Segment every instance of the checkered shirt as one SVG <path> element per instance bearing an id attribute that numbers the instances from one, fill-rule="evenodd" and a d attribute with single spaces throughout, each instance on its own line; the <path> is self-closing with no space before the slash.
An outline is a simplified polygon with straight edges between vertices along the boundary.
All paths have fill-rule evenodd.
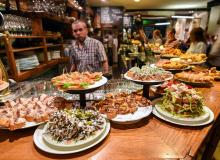
<path id="1" fill-rule="evenodd" d="M 87 37 L 86 37 L 85 41 L 82 43 L 84 43 L 82 48 L 83 49 L 79 48 L 77 41 L 73 41 L 71 49 L 70 48 L 71 64 L 76 64 L 77 71 L 82 72 L 88 71 L 93 72 L 98 72 L 102 71 L 102 62 L 107 60 L 107 58 L 103 44 L 99 41 L 93 38 Z"/>

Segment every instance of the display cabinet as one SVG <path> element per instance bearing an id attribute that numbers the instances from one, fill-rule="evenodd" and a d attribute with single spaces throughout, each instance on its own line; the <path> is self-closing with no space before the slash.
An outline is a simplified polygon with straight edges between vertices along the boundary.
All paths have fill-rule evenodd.
<path id="1" fill-rule="evenodd" d="M 58 35 L 37 36 L 14 36 L 6 35 L 4 38 L 7 57 L 10 70 L 10 76 L 17 81 L 22 81 L 40 73 L 41 73 L 50 68 L 58 64 L 63 63 L 68 63 L 69 59 L 69 58 L 64 56 L 63 40 L 62 36 Z M 20 54 L 26 54 L 26 56 L 29 52 L 27 51 L 37 51 L 34 53 L 38 54 L 42 54 L 43 55 L 43 59 L 40 63 L 39 65 L 32 69 L 28 70 L 20 71 L 20 70 L 16 64 L 16 57 Z M 29 47 L 16 48 L 12 46 L 12 41 L 15 39 L 24 39 L 29 40 L 38 39 L 38 45 L 32 46 L 31 43 Z M 56 50 L 60 51 L 60 57 L 55 59 L 49 59 L 48 53 L 52 50 Z M 50 40 L 54 40 L 54 39 L 59 43 L 51 43 Z"/>
<path id="2" fill-rule="evenodd" d="M 6 54 L 9 68 L 9 76 L 17 81 L 22 81 L 42 73 L 56 65 L 63 63 L 68 63 L 69 57 L 64 57 L 64 49 L 63 38 L 71 38 L 71 23 L 78 18 L 80 13 L 83 12 L 83 8 L 79 5 L 77 1 L 73 1 L 69 0 L 66 1 L 62 0 L 56 0 L 42 1 L 40 0 L 36 1 L 16 0 L 16 3 L 12 3 L 17 7 L 13 7 L 9 1 L 6 1 L 6 8 L 3 14 L 9 15 L 7 19 L 11 22 L 7 27 L 2 27 L 0 30 L 6 33 L 1 38 L 4 42 L 4 50 L 1 45 L 0 53 Z M 18 65 L 16 65 L 16 58 L 22 55 L 28 56 L 33 52 L 41 58 L 39 65 L 33 68 L 25 70 L 23 69 L 20 70 Z M 61 56 L 54 58 L 50 58 L 49 53 L 54 51 L 59 52 Z M 31 21 L 31 23 L 27 24 L 27 27 L 18 23 L 22 23 L 22 18 L 18 17 L 24 17 L 24 21 Z M 16 20 L 18 24 L 14 24 L 14 20 Z M 27 28 L 28 28 L 28 32 L 26 33 Z"/>

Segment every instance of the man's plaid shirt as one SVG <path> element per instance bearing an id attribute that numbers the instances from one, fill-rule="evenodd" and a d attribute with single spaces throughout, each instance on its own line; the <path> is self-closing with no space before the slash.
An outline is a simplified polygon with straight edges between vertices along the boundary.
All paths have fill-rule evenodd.
<path id="1" fill-rule="evenodd" d="M 102 71 L 102 62 L 107 60 L 107 58 L 103 44 L 99 41 L 93 38 L 87 37 L 83 43 L 83 46 L 80 50 L 78 42 L 77 41 L 73 41 L 72 46 L 70 49 L 70 54 L 71 64 L 75 64 L 77 69 L 77 71 L 82 72 L 88 71 L 93 72 Z"/>

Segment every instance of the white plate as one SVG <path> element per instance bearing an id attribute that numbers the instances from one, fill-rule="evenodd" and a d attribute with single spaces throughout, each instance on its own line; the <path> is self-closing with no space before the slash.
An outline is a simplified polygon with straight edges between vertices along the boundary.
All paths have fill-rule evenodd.
<path id="1" fill-rule="evenodd" d="M 43 139 L 46 144 L 50 147 L 55 149 L 57 148 L 59 150 L 68 149 L 72 149 L 72 150 L 76 149 L 83 148 L 93 143 L 99 139 L 100 139 L 100 138 L 104 132 L 106 127 L 106 119 L 103 125 L 103 128 L 100 130 L 96 131 L 95 135 L 89 137 L 85 140 L 80 140 L 76 142 L 74 141 L 71 142 L 73 143 L 69 143 L 67 144 L 62 142 L 58 142 L 52 139 L 53 138 L 49 135 L 45 134 L 43 134 Z M 48 128 L 48 123 L 47 123 L 44 128 L 44 133 L 45 133 L 47 128 Z"/>
<path id="2" fill-rule="evenodd" d="M 170 73 L 171 76 L 165 79 L 160 81 L 154 80 L 147 81 L 135 80 L 128 76 L 127 77 L 127 73 L 123 75 L 125 76 L 124 77 L 128 80 L 129 80 L 139 83 L 159 83 L 167 81 L 173 79 L 173 75 Z"/>
<path id="3" fill-rule="evenodd" d="M 0 91 L 1 91 L 9 87 L 9 83 L 4 81 L 3 82 L 0 86 Z"/>
<path id="4" fill-rule="evenodd" d="M 170 69 L 172 68 L 166 69 L 162 67 L 164 70 L 171 71 L 181 71 L 188 70 L 192 67 L 191 66 L 187 66 L 187 67 L 180 69 Z"/>
<path id="5" fill-rule="evenodd" d="M 100 79 L 100 80 L 95 82 L 95 84 L 91 85 L 88 86 L 89 89 L 96 88 L 101 86 L 105 84 L 106 82 L 107 84 L 107 78 L 103 76 L 102 75 L 102 79 Z"/>
<path id="6" fill-rule="evenodd" d="M 17 128 L 20 129 L 24 129 L 34 127 L 44 123 L 46 122 L 38 122 L 40 123 L 34 122 L 28 122 L 28 121 L 24 124 L 26 125 L 21 128 Z M 0 126 L 0 129 L 4 129 L 8 130 L 10 128 L 7 128 Z M 16 130 L 17 130 L 17 129 L 16 128 Z"/>
<path id="7" fill-rule="evenodd" d="M 208 120 L 210 115 L 209 116 L 209 112 L 208 107 L 203 106 L 205 107 L 203 107 L 205 112 L 203 115 L 193 118 L 190 118 L 178 117 L 172 114 L 161 109 L 160 104 L 156 104 L 155 107 L 157 111 L 159 114 L 167 119 L 171 119 L 169 120 L 182 123 L 191 124 L 199 124 L 207 121 Z"/>
<path id="8" fill-rule="evenodd" d="M 43 132 L 44 126 L 44 125 L 39 126 L 36 130 L 33 137 L 34 142 L 37 147 L 43 151 L 48 152 L 46 153 L 57 154 L 68 154 L 80 152 L 88 149 L 96 145 L 102 141 L 108 134 L 110 130 L 110 124 L 108 120 L 107 119 L 106 126 L 106 127 L 102 135 L 98 140 L 91 144 L 83 148 L 72 150 L 59 150 L 51 148 L 45 144 L 45 143 L 42 136 L 43 136 L 44 130 Z"/>
<path id="9" fill-rule="evenodd" d="M 165 121 L 175 124 L 183 126 L 201 126 L 206 125 L 210 123 L 214 120 L 214 115 L 212 111 L 207 107 L 209 114 L 210 115 L 208 120 L 207 121 L 196 124 L 191 123 L 191 124 L 186 123 L 182 122 L 178 122 L 168 119 L 167 118 L 162 116 L 162 115 L 157 112 L 156 108 L 153 109 L 153 114 L 159 118 Z"/>
<path id="10" fill-rule="evenodd" d="M 179 58 L 171 58 L 170 61 L 174 61 L 181 62 L 191 65 L 201 64 L 207 61 L 203 60 L 205 61 L 195 62 L 188 62 L 183 59 Z"/>
<path id="11" fill-rule="evenodd" d="M 93 85 L 89 85 L 88 88 L 83 89 L 79 88 L 81 89 L 71 89 L 73 90 L 69 89 L 63 91 L 65 91 L 69 92 L 67 91 L 71 92 L 78 91 L 85 91 L 89 90 L 87 91 L 98 88 L 102 86 L 107 83 L 107 78 L 103 76 L 102 75 L 102 79 L 100 79 L 100 80 L 95 82 Z M 60 90 L 62 90 L 61 88 Z"/>
<path id="12" fill-rule="evenodd" d="M 146 117 L 150 115 L 152 111 L 152 106 L 148 106 L 146 107 L 138 107 L 138 110 L 136 112 L 128 114 L 122 115 L 118 114 L 115 118 L 111 119 L 111 121 L 119 124 L 132 124 L 137 122 Z"/>
<path id="13" fill-rule="evenodd" d="M 180 56 L 176 55 L 172 55 L 166 54 L 162 54 L 161 57 L 164 58 L 178 58 Z"/>
<path id="14" fill-rule="evenodd" d="M 207 62 L 205 61 L 202 61 L 198 62 L 188 62 L 188 64 L 194 65 L 199 64 L 197 65 Z"/>

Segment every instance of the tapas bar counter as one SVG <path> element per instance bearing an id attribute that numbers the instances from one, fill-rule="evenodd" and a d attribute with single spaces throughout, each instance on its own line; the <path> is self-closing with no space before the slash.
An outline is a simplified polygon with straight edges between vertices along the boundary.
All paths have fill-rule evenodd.
<path id="1" fill-rule="evenodd" d="M 217 130 L 218 130 L 220 121 L 219 117 L 220 109 L 220 82 L 214 82 L 214 86 L 210 88 L 199 88 L 195 89 L 201 92 L 205 100 L 205 105 L 211 109 L 214 114 L 215 120 L 210 124 L 204 126 L 192 127 L 181 126 L 166 122 L 158 118 L 152 114 L 149 116 L 136 123 L 127 125 L 117 124 L 111 123 L 111 129 L 109 134 L 102 142 L 87 150 L 81 152 L 70 154 L 60 155 L 47 153 L 39 149 L 33 142 L 33 135 L 37 127 L 22 129 L 14 131 L 0 130 L 0 152 L 1 154 L 0 159 L 30 159 L 34 160 L 41 159 L 85 159 L 108 160 L 130 159 L 192 159 L 197 158 L 202 147 L 206 149 L 202 152 L 205 159 L 211 159 L 211 157 L 217 144 L 219 138 Z"/>

